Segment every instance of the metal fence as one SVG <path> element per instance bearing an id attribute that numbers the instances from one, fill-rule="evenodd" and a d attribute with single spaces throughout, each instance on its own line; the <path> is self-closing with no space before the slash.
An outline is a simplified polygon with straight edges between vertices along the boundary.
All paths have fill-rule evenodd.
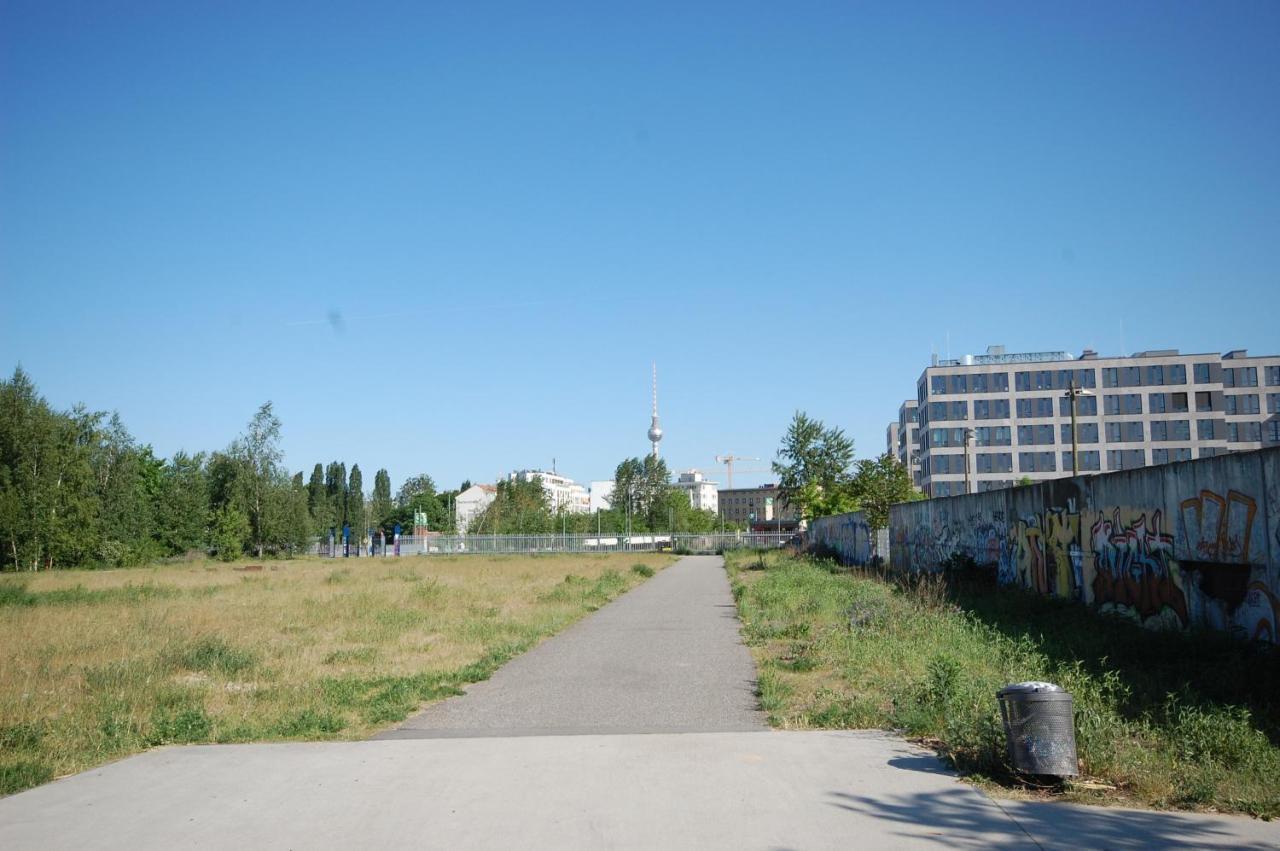
<path id="1" fill-rule="evenodd" d="M 389 539 L 383 547 L 379 539 L 354 541 L 346 548 L 339 540 L 331 552 L 328 541 L 317 542 L 311 549 L 312 554 L 330 557 L 385 557 L 429 555 L 567 553 L 667 551 L 694 554 L 711 554 L 733 549 L 769 549 L 781 547 L 797 539 L 793 533 L 739 533 L 707 534 L 660 533 L 627 535 L 555 534 L 523 535 L 459 535 L 401 536 L 398 547 Z"/>

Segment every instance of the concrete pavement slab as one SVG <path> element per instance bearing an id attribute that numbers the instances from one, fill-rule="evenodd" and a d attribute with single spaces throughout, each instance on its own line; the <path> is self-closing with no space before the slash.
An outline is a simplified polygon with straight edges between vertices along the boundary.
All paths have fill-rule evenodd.
<path id="1" fill-rule="evenodd" d="M 488 681 L 469 686 L 464 695 L 438 703 L 377 738 L 415 738 L 427 736 L 498 736 L 603 733 L 766 730 L 766 723 L 755 698 L 756 672 L 751 656 L 741 640 L 737 612 L 720 556 L 690 556 L 683 559 L 585 619 L 504 666 Z"/>
<path id="2" fill-rule="evenodd" d="M 934 755 L 886 734 L 825 731 L 428 739 L 339 743 L 177 747 L 154 751 L 0 800 L 0 849 L 309 848 L 637 848 L 689 849 L 1007 848 L 1275 848 L 1280 842 L 1280 825 L 1235 818 L 994 801 L 948 772 Z"/>

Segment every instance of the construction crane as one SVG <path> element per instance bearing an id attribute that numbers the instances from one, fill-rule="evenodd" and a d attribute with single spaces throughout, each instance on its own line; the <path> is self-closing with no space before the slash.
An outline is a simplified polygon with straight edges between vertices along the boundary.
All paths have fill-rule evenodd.
<path id="1" fill-rule="evenodd" d="M 743 461 L 761 461 L 758 457 L 740 456 L 729 454 L 716 456 L 716 462 L 724 464 L 726 468 L 727 484 L 728 489 L 733 489 L 733 477 L 735 470 L 734 466 L 736 462 Z M 764 469 L 751 469 L 747 470 L 738 470 L 739 473 L 768 473 L 772 470 Z"/>

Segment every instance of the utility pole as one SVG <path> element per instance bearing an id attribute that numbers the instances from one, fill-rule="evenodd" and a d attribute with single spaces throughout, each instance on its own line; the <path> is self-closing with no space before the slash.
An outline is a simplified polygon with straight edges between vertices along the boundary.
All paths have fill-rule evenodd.
<path id="1" fill-rule="evenodd" d="M 965 485 L 965 494 L 971 493 L 970 480 L 970 457 L 969 446 L 974 433 L 972 428 L 966 427 L 963 429 L 964 443 L 964 463 Z"/>
<path id="2" fill-rule="evenodd" d="M 1078 387 L 1073 376 L 1069 388 L 1064 394 L 1070 401 L 1070 407 L 1072 442 L 1072 470 L 1073 476 L 1079 476 L 1078 442 L 1077 429 L 1077 398 L 1081 396 L 1093 396 L 1091 392 Z"/>

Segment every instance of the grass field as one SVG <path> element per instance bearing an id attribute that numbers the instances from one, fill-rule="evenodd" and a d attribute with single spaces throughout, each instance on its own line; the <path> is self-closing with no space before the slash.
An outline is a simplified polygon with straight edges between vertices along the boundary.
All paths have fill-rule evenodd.
<path id="1" fill-rule="evenodd" d="M 0 794 L 7 794 L 156 745 L 173 743 L 360 738 L 409 715 L 424 703 L 458 693 L 461 685 L 487 678 L 498 666 L 644 580 L 673 560 L 669 555 L 632 553 L 608 555 L 414 557 L 399 559 L 302 559 L 261 564 L 205 562 L 105 571 L 66 571 L 0 578 Z"/>
<path id="2" fill-rule="evenodd" d="M 823 561 L 778 554 L 731 553 L 726 557 L 746 636 L 760 670 L 760 700 L 773 726 L 783 728 L 877 728 L 897 730 L 933 746 L 978 781 L 1027 792 L 1007 766 L 995 692 L 1006 683 L 1043 679 L 1061 684 L 1074 695 L 1078 749 L 1084 776 L 1052 792 L 1079 801 L 1242 812 L 1265 817 L 1280 817 L 1280 650 L 1240 645 L 1214 633 L 1155 633 L 1099 616 L 1078 605 L 1019 592 L 930 581 L 893 583 Z"/>

